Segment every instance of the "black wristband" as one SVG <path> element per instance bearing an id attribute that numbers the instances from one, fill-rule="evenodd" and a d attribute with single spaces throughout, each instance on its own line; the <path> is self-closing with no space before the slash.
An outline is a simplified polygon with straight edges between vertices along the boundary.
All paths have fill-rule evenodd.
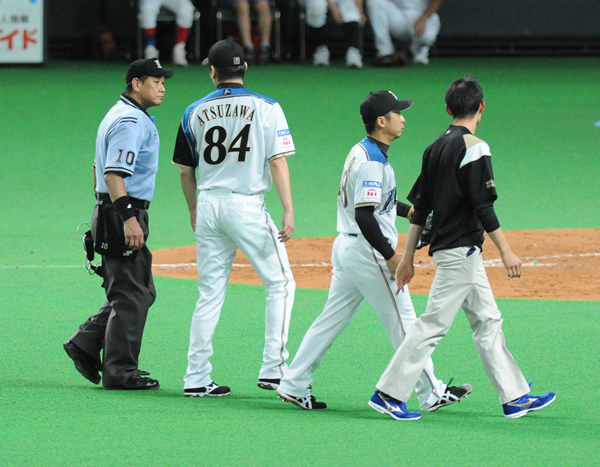
<path id="1" fill-rule="evenodd" d="M 113 204 L 123 222 L 135 216 L 135 208 L 133 208 L 130 198 L 127 196 L 123 196 L 113 201 Z"/>

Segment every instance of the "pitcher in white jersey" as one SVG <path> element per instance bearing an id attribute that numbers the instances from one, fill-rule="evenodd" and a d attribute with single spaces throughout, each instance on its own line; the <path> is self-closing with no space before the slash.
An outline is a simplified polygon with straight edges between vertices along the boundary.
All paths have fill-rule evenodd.
<path id="1" fill-rule="evenodd" d="M 286 368 L 288 331 L 296 287 L 284 243 L 291 238 L 294 228 L 294 216 L 287 158 L 295 153 L 294 143 L 285 117 L 279 104 L 272 99 L 246 90 L 242 84 L 247 67 L 243 49 L 234 41 L 222 40 L 213 45 L 209 52 L 210 76 L 217 90 L 190 105 L 185 112 L 180 126 L 172 161 L 180 167 L 181 181 L 197 243 L 197 264 L 199 279 L 199 296 L 192 320 L 187 372 L 184 378 L 184 395 L 189 397 L 222 396 L 230 394 L 230 387 L 217 385 L 212 379 L 209 358 L 213 354 L 212 341 L 224 300 L 237 247 L 245 254 L 260 277 L 267 293 L 265 345 L 258 386 L 264 389 L 275 390 Z M 284 210 L 282 228 L 278 231 L 266 208 L 263 194 L 271 189 L 273 182 Z"/>
<path id="2" fill-rule="evenodd" d="M 337 227 L 339 234 L 334 243 L 332 255 L 333 273 L 328 300 L 322 313 L 311 326 L 277 390 L 279 397 L 306 410 L 325 409 L 326 403 L 317 401 L 311 393 L 312 374 L 320 364 L 335 340 L 352 321 L 366 299 L 377 313 L 395 350 L 400 346 L 408 330 L 417 319 L 408 288 L 398 295 L 394 294 L 394 273 L 400 261 L 394 250 L 398 241 L 398 232 L 395 223 L 396 216 L 410 217 L 408 206 L 396 201 L 396 187 L 394 171 L 388 160 L 387 152 L 391 143 L 401 135 L 404 128 L 405 119 L 401 112 L 412 106 L 412 99 L 399 100 L 389 91 L 379 91 L 370 94 L 362 103 L 360 109 L 367 136 L 352 148 L 344 165 L 338 198 Z M 472 390 L 470 386 L 448 387 L 433 374 L 433 364 L 430 359 L 421 374 L 416 389 L 421 409 L 434 411 L 442 405 L 440 401 L 450 399 L 458 400 Z"/>

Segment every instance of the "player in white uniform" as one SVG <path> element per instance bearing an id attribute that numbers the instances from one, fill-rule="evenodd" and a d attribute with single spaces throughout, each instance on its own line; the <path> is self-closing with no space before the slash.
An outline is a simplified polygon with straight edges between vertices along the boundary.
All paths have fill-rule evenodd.
<path id="1" fill-rule="evenodd" d="M 397 63 L 392 38 L 409 41 L 414 63 L 429 64 L 429 49 L 434 44 L 440 29 L 440 20 L 437 12 L 441 4 L 441 0 L 367 0 L 367 10 L 374 32 L 377 55 L 374 65 L 386 66 L 401 65 L 405 63 Z"/>
<path id="2" fill-rule="evenodd" d="M 188 107 L 181 122 L 172 162 L 180 166 L 181 181 L 197 243 L 197 263 L 199 278 L 199 297 L 192 320 L 187 372 L 184 379 L 186 396 L 222 396 L 230 393 L 228 386 L 219 386 L 211 380 L 212 339 L 224 301 L 232 264 L 238 247 L 243 251 L 262 280 L 267 293 L 265 345 L 258 386 L 265 389 L 275 389 L 286 368 L 288 330 L 296 287 L 284 243 L 291 237 L 294 227 L 292 198 L 286 157 L 295 154 L 295 147 L 282 109 L 276 101 L 243 88 L 243 79 L 247 66 L 242 48 L 234 41 L 222 40 L 213 45 L 209 52 L 210 76 L 218 89 Z M 282 228 L 279 232 L 266 209 L 263 194 L 271 189 L 273 182 L 284 209 Z M 196 185 L 199 191 L 196 201 Z"/>
<path id="3" fill-rule="evenodd" d="M 165 7 L 174 13 L 176 18 L 176 39 L 172 54 L 172 60 L 175 65 L 184 66 L 188 65 L 185 46 L 193 23 L 194 11 L 194 6 L 190 0 L 140 0 L 140 25 L 143 31 L 144 47 L 144 57 L 148 59 L 159 57 L 159 52 L 156 46 L 156 37 L 157 17 L 161 7 Z"/>
<path id="4" fill-rule="evenodd" d="M 277 390 L 280 397 L 304 409 L 325 409 L 327 404 L 315 400 L 311 393 L 312 372 L 318 367 L 336 338 L 351 322 L 366 299 L 378 314 L 394 348 L 399 348 L 408 330 L 417 319 L 408 289 L 395 296 L 393 274 L 401 258 L 393 252 L 399 239 L 395 223 L 397 215 L 396 187 L 394 171 L 388 160 L 387 153 L 390 144 L 401 135 L 406 120 L 400 112 L 412 106 L 412 99 L 399 101 L 391 91 L 379 91 L 370 94 L 363 102 L 360 109 L 367 135 L 363 140 L 352 148 L 345 162 L 338 198 L 337 226 L 339 234 L 334 243 L 332 255 L 333 273 L 328 300 L 322 313 L 311 326 Z M 434 411 L 463 397 L 471 391 L 472 386 L 448 387 L 433 374 L 433 364 L 430 358 L 420 376 L 416 388 L 422 410 Z"/>
<path id="5" fill-rule="evenodd" d="M 335 22 L 342 25 L 344 30 L 344 42 L 347 48 L 345 59 L 348 67 L 359 69 L 363 68 L 362 57 L 360 50 L 361 45 L 359 41 L 360 33 L 360 28 L 364 26 L 366 18 L 363 12 L 363 0 L 305 0 L 306 6 L 306 24 L 311 28 L 310 32 L 316 47 L 313 56 L 313 65 L 318 66 L 330 66 L 330 52 L 327 44 L 328 40 L 326 26 L 328 8 Z"/>

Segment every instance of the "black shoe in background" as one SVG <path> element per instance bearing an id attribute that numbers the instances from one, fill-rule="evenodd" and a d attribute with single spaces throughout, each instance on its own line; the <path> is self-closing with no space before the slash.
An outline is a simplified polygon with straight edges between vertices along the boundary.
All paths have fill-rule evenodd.
<path id="1" fill-rule="evenodd" d="M 265 65 L 269 63 L 270 57 L 270 46 L 266 44 L 261 44 L 257 59 L 257 64 L 260 65 Z"/>
<path id="2" fill-rule="evenodd" d="M 401 52 L 395 52 L 395 53 L 379 57 L 373 60 L 373 66 L 378 67 L 400 67 L 408 65 L 408 60 L 405 54 Z"/>
<path id="3" fill-rule="evenodd" d="M 245 58 L 246 63 L 250 66 L 254 64 L 254 48 L 246 47 L 243 48 L 244 52 Z"/>

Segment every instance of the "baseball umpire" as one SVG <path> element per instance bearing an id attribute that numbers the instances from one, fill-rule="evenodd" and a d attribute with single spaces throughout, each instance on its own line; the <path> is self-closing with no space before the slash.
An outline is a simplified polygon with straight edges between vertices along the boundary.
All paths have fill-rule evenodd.
<path id="1" fill-rule="evenodd" d="M 125 92 L 101 122 L 97 133 L 94 172 L 96 199 L 92 221 L 92 233 L 96 251 L 102 255 L 103 284 L 107 299 L 96 315 L 90 317 L 63 346 L 81 374 L 96 385 L 100 382 L 100 370 L 104 389 L 146 390 L 159 388 L 159 381 L 140 376 L 138 361 L 148 309 L 153 304 L 156 294 L 151 271 L 151 254 L 146 244 L 148 236 L 148 209 L 154 194 L 159 152 L 159 139 L 154 120 L 146 111 L 151 107 L 161 105 L 165 92 L 164 81 L 173 76 L 173 72 L 162 68 L 157 58 L 132 62 L 127 72 Z M 103 348 L 103 360 L 101 364 L 100 352 Z"/>
<path id="2" fill-rule="evenodd" d="M 472 77 L 454 81 L 445 93 L 446 110 L 453 118 L 453 124 L 424 151 L 421 172 L 408 197 L 415 207 L 403 257 L 395 275 L 398 292 L 414 277 L 413 259 L 415 247 L 427 215 L 433 210 L 430 253 L 437 266 L 425 311 L 410 330 L 380 379 L 369 405 L 378 411 L 393 416 L 404 406 L 437 344 L 447 334 L 460 306 L 462 307 L 473 331 L 473 340 L 484 368 L 498 395 L 506 417 L 517 418 L 547 406 L 555 400 L 555 394 L 550 392 L 540 396 L 529 395 L 530 388 L 514 359 L 506 347 L 502 326 L 503 320 L 493 295 L 483 264 L 481 255 L 485 229 L 500 252 L 502 261 L 510 278 L 519 278 L 522 272 L 521 261 L 512 251 L 500 227 L 493 205 L 497 197 L 491 161 L 491 154 L 488 144 L 474 135 L 485 107 L 482 87 Z M 383 393 L 387 400 L 385 405 L 379 402 Z"/>
<path id="3" fill-rule="evenodd" d="M 312 374 L 320 364 L 335 340 L 352 321 L 366 299 L 377 313 L 394 348 L 400 347 L 406 333 L 417 319 L 408 289 L 397 295 L 393 294 L 393 276 L 400 259 L 393 249 L 397 246 L 398 234 L 395 223 L 397 215 L 406 216 L 408 206 L 397 202 L 395 176 L 387 154 L 391 143 L 402 135 L 406 118 L 401 113 L 412 105 L 412 99 L 398 100 L 392 91 L 370 92 L 359 108 L 368 135 L 352 148 L 345 161 L 338 197 L 337 226 L 339 234 L 334 243 L 332 254 L 333 274 L 328 300 L 323 311 L 307 332 L 277 391 L 281 398 L 307 410 L 327 408 L 325 403 L 316 401 L 311 392 Z M 471 392 L 472 386 L 468 384 L 457 387 L 447 386 L 434 375 L 433 362 L 429 358 L 418 379 L 417 392 L 422 410 L 433 411 L 459 400 Z"/>
<path id="4" fill-rule="evenodd" d="M 287 157 L 296 153 L 285 116 L 279 104 L 272 99 L 246 90 L 242 83 L 247 68 L 243 48 L 233 41 L 224 40 L 214 44 L 209 51 L 210 76 L 217 89 L 188 107 L 181 122 L 172 161 L 180 167 L 181 182 L 197 244 L 197 264 L 199 279 L 199 297 L 192 319 L 187 372 L 184 379 L 184 395 L 190 397 L 230 395 L 230 387 L 217 385 L 211 378 L 212 341 L 224 300 L 234 258 L 238 247 L 243 251 L 260 277 L 267 293 L 265 345 L 258 387 L 275 390 L 286 368 L 288 331 L 296 287 L 284 244 L 291 236 L 294 229 L 294 217 Z M 279 232 L 266 209 L 264 193 L 271 189 L 273 182 L 284 210 L 282 227 Z"/>

